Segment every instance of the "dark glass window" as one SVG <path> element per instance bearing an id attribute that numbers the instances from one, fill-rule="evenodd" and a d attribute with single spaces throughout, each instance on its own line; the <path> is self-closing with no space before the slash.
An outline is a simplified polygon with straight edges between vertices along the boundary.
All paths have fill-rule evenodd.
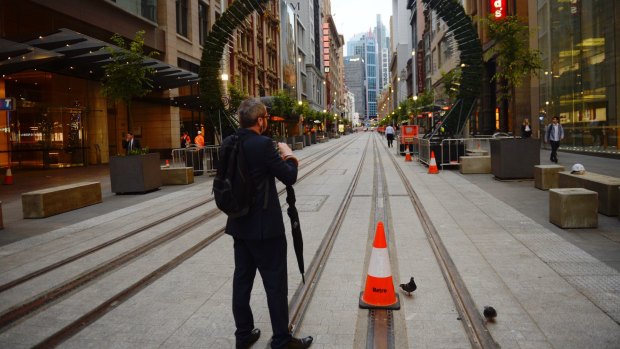
<path id="1" fill-rule="evenodd" d="M 176 25 L 177 33 L 186 37 L 188 36 L 188 5 L 187 0 L 176 0 Z"/>
<path id="2" fill-rule="evenodd" d="M 208 19 L 209 21 L 209 6 L 205 3 L 199 0 L 199 39 L 200 43 L 204 45 L 206 38 L 208 34 L 209 24 Z"/>
<path id="3" fill-rule="evenodd" d="M 156 22 L 156 0 L 141 0 L 141 13 L 142 17 L 146 18 L 152 21 Z"/>

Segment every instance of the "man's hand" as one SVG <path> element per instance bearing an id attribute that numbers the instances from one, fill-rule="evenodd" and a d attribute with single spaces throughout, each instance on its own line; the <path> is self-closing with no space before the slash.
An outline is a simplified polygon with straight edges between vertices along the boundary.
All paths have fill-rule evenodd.
<path id="1" fill-rule="evenodd" d="M 278 145 L 279 151 L 282 159 L 286 161 L 287 160 L 292 160 L 295 162 L 296 166 L 298 166 L 298 162 L 297 158 L 293 155 L 293 152 L 289 146 L 285 143 L 279 142 Z"/>
<path id="2" fill-rule="evenodd" d="M 288 145 L 288 144 L 281 142 L 278 143 L 279 152 L 282 158 L 293 156 L 293 152 L 289 146 Z"/>

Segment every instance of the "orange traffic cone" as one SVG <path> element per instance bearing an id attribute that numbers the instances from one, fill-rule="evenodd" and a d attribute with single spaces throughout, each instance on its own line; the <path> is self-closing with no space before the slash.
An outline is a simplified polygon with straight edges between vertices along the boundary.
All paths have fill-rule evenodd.
<path id="1" fill-rule="evenodd" d="M 407 152 L 405 157 L 405 161 L 412 161 L 412 158 L 410 153 L 409 148 L 407 148 Z"/>
<path id="2" fill-rule="evenodd" d="M 431 174 L 438 174 L 438 169 L 435 158 L 434 153 L 434 151 L 431 152 L 431 156 L 428 173 Z"/>
<path id="3" fill-rule="evenodd" d="M 170 166 L 169 161 L 170 160 L 166 159 L 165 167 L 169 167 Z"/>
<path id="4" fill-rule="evenodd" d="M 365 309 L 383 309 L 396 310 L 400 309 L 400 304 L 398 296 L 395 292 L 391 273 L 390 264 L 384 229 L 383 222 L 378 222 L 367 274 L 367 278 L 364 292 L 360 293 L 359 307 Z"/>
<path id="5" fill-rule="evenodd" d="M 8 166 L 4 180 L 4 184 L 7 185 L 9 185 L 13 184 L 13 177 L 10 166 L 9 168 Z"/>

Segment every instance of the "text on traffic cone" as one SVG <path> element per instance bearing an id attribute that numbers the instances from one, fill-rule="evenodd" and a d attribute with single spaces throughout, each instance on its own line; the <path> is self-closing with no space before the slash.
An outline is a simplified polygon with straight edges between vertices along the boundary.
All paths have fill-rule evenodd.
<path id="1" fill-rule="evenodd" d="M 436 174 L 438 173 L 438 169 L 435 158 L 434 151 L 432 151 L 431 154 L 431 158 L 430 160 L 428 173 L 431 174 Z"/>
<path id="2" fill-rule="evenodd" d="M 400 309 L 400 304 L 398 296 L 395 292 L 391 271 L 389 257 L 383 223 L 378 222 L 369 263 L 366 282 L 364 291 L 360 294 L 359 307 L 365 309 L 386 309 L 395 310 Z"/>

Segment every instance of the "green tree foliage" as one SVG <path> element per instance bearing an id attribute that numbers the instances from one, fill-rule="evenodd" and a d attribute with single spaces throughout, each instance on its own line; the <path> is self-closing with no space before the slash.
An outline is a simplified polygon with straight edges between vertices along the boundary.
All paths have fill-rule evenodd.
<path id="1" fill-rule="evenodd" d="M 104 66 L 105 75 L 102 81 L 102 94 L 113 101 L 121 101 L 125 103 L 127 110 L 127 127 L 130 132 L 133 125 L 131 114 L 131 102 L 134 97 L 142 97 L 152 91 L 152 77 L 153 69 L 143 65 L 144 59 L 155 56 L 158 52 L 152 52 L 145 55 L 143 47 L 145 31 L 138 31 L 133 39 L 128 46 L 123 38 L 118 34 L 114 34 L 111 38 L 112 42 L 121 49 L 107 48 L 111 55 L 111 62 Z"/>
<path id="2" fill-rule="evenodd" d="M 292 116 L 295 106 L 295 102 L 286 91 L 282 90 L 277 92 L 274 96 L 272 107 L 270 111 L 271 115 L 285 117 Z"/>
<path id="3" fill-rule="evenodd" d="M 461 77 L 461 68 L 455 68 L 450 71 L 446 73 L 447 72 L 441 72 L 443 84 L 444 92 L 447 97 L 452 101 L 456 100 L 457 96 L 458 96 Z"/>
<path id="4" fill-rule="evenodd" d="M 244 91 L 237 86 L 233 84 L 229 84 L 228 88 L 229 96 L 229 102 L 227 112 L 230 115 L 235 115 L 240 105 L 248 96 Z"/>
<path id="5" fill-rule="evenodd" d="M 537 75 L 542 66 L 541 63 L 541 54 L 539 50 L 529 50 L 529 27 L 524 23 L 528 22 L 515 16 L 508 16 L 503 19 L 496 20 L 489 14 L 489 18 L 485 21 L 488 25 L 490 37 L 496 42 L 492 49 L 497 58 L 497 71 L 491 79 L 501 84 L 501 92 L 498 96 L 498 101 L 507 100 L 511 97 L 510 91 L 513 87 L 517 87 L 521 85 L 524 79 L 532 73 Z"/>

